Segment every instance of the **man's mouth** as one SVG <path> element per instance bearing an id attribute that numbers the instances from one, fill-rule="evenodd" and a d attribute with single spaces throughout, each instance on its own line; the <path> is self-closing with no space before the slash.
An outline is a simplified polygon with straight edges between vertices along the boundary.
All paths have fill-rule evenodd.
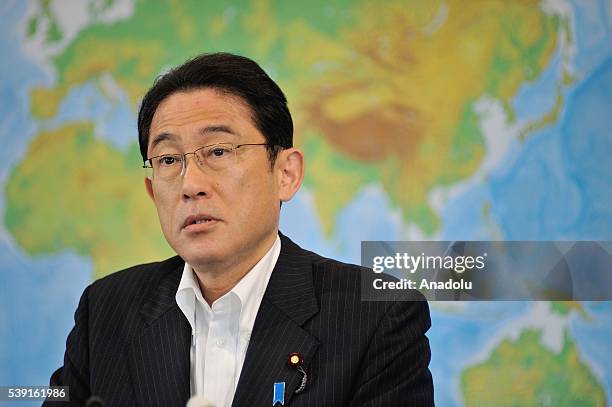
<path id="1" fill-rule="evenodd" d="M 218 221 L 218 219 L 212 216 L 204 214 L 200 214 L 196 215 L 193 215 L 188 217 L 183 224 L 182 228 L 186 228 L 192 225 L 196 225 L 214 223 L 212 222 Z"/>

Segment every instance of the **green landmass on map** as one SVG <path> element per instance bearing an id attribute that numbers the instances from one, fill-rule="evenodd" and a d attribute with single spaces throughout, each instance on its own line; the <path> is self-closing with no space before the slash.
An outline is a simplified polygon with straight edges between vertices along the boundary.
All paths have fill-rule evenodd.
<path id="1" fill-rule="evenodd" d="M 571 313 L 576 312 L 583 320 L 591 320 L 591 316 L 587 313 L 586 309 L 582 303 L 577 301 L 552 301 L 550 304 L 552 312 L 563 316 L 567 316 Z"/>
<path id="2" fill-rule="evenodd" d="M 604 389 L 589 367 L 581 360 L 576 345 L 566 330 L 561 351 L 557 354 L 541 344 L 542 331 L 529 329 L 523 331 L 517 340 L 504 340 L 494 348 L 490 355 L 485 361 L 468 367 L 461 374 L 461 392 L 466 406 L 606 406 Z"/>
<path id="3" fill-rule="evenodd" d="M 92 258 L 96 277 L 100 277 L 113 271 L 136 264 L 169 257 L 173 254 L 163 238 L 153 203 L 149 201 L 144 184 L 144 173 L 139 166 L 142 162 L 136 143 L 127 151 L 122 151 L 94 137 L 92 125 L 88 123 L 70 123 L 51 131 L 41 133 L 35 138 L 23 160 L 15 167 L 8 180 L 6 188 L 6 207 L 3 222 L 18 244 L 34 256 L 69 251 Z"/>

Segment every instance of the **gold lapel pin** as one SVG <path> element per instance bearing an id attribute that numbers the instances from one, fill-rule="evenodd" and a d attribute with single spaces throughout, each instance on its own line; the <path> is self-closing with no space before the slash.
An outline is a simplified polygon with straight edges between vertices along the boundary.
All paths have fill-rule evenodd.
<path id="1" fill-rule="evenodd" d="M 301 355 L 297 352 L 293 352 L 289 355 L 288 362 L 289 366 L 293 368 L 297 368 L 297 367 L 302 365 L 303 361 L 303 359 Z"/>

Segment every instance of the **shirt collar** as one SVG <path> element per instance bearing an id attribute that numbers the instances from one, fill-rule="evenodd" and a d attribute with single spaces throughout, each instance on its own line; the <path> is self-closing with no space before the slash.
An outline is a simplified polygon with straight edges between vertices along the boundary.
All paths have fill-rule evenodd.
<path id="1" fill-rule="evenodd" d="M 279 256 L 281 247 L 281 242 L 278 234 L 272 246 L 268 251 L 252 269 L 236 284 L 231 291 L 237 295 L 241 304 L 241 311 L 239 328 L 241 332 L 247 331 L 251 331 L 258 310 L 273 270 Z"/>
<path id="2" fill-rule="evenodd" d="M 281 249 L 281 242 L 278 234 L 276 239 L 271 247 L 253 268 L 227 293 L 216 301 L 218 301 L 227 296 L 236 296 L 240 304 L 240 315 L 239 328 L 241 332 L 251 331 L 256 315 Z M 196 301 L 206 304 L 201 292 L 196 276 L 189 264 L 186 261 L 181 278 L 175 297 L 177 304 L 189 322 L 192 328 L 195 329 L 195 315 Z"/>

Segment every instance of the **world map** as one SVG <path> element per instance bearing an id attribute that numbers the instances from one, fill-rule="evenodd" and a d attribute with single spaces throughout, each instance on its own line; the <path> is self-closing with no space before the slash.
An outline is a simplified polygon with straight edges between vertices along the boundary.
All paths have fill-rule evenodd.
<path id="1" fill-rule="evenodd" d="M 66 337 L 73 324 L 73 314 L 83 289 L 94 280 L 131 265 L 163 259 L 174 254 L 163 239 L 154 206 L 145 193 L 135 117 L 140 99 L 159 74 L 202 52 L 228 51 L 256 59 L 286 93 L 295 123 L 295 142 L 306 154 L 306 177 L 300 193 L 282 209 L 281 230 L 303 247 L 343 261 L 359 263 L 362 240 L 612 240 L 612 4 L 606 0 L 484 1 L 231 1 L 41 0 L 3 2 L 0 6 L 1 37 L 0 140 L 6 153 L 0 162 L 1 256 L 0 313 L 0 385 L 43 385 L 62 362 Z M 498 406 L 600 406 L 612 404 L 612 306 L 607 302 L 432 302 L 431 363 L 437 406 Z"/>

